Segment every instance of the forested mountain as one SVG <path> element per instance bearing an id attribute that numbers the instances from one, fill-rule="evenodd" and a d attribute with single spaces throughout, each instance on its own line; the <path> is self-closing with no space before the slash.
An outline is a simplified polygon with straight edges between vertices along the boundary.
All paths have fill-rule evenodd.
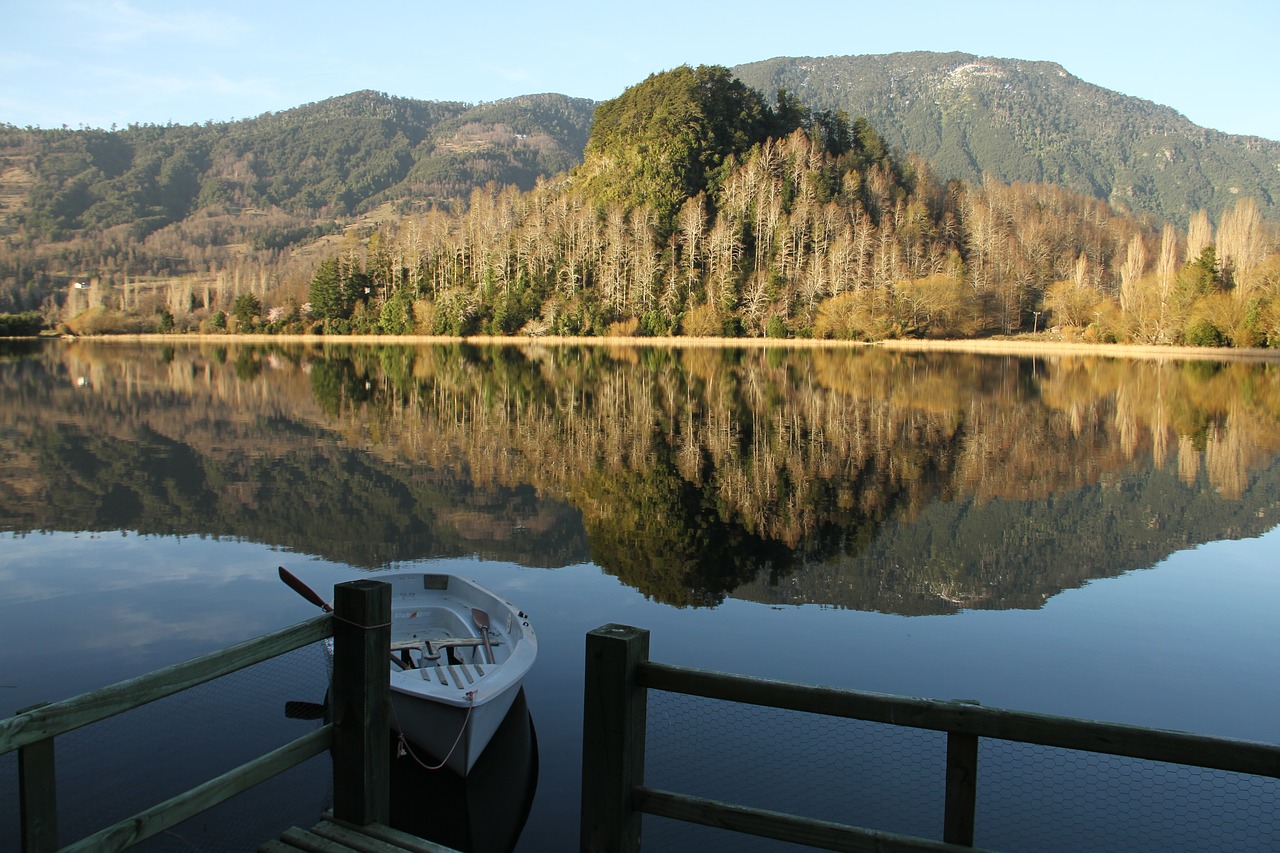
<path id="1" fill-rule="evenodd" d="M 1280 261 L 1275 230 L 1262 220 L 1256 199 L 1241 196 L 1214 224 L 1203 210 L 1188 220 L 1185 239 L 1171 223 L 1156 229 L 1148 217 L 1128 216 L 1100 199 L 1050 184 L 942 182 L 918 154 L 896 159 L 870 123 L 839 110 L 811 110 L 783 92 L 774 105 L 716 68 L 683 68 L 653 76 L 599 107 L 582 166 L 531 191 L 476 191 L 460 216 L 439 211 L 382 225 L 367 242 L 328 259 L 310 285 L 308 311 L 273 329 L 332 333 L 808 337 L 872 340 L 906 336 L 967 337 L 1055 329 L 1055 335 L 1088 340 L 1248 347 L 1280 344 Z"/>
<path id="2" fill-rule="evenodd" d="M 1043 331 L 1072 340 L 1280 347 L 1280 231 L 1264 218 L 1276 199 L 1262 177 L 1198 185 L 1226 167 L 1209 131 L 1195 129 L 1172 112 L 1080 83 L 1056 66 L 950 56 L 935 74 L 908 75 L 932 53 L 873 58 L 867 67 L 891 83 L 880 125 L 845 107 L 813 105 L 829 79 L 787 59 L 770 66 L 781 87 L 766 97 L 720 66 L 681 67 L 653 75 L 602 105 L 547 94 L 475 107 L 413 101 L 364 92 L 245 122 L 199 127 L 132 127 L 119 132 L 4 130 L 0 140 L 5 192 L 0 195 L 0 312 L 39 308 L 44 322 L 72 333 L 258 330 L 311 333 L 750 336 L 876 339 L 911 336 L 963 337 Z M 1124 208 L 1157 198 L 1195 212 L 1163 221 Z M 938 115 L 935 137 L 906 138 L 902 116 Z M 1151 162 L 1152 178 L 1182 193 L 1181 203 L 1138 179 Z M 1001 181 L 1024 166 L 1045 181 Z M 966 162 L 978 180 L 951 180 Z M 1195 181 L 1183 167 L 1192 152 L 1198 157 Z M 1000 154 L 1003 173 L 979 167 Z M 1280 145 L 1254 139 L 1261 156 Z"/>
<path id="3" fill-rule="evenodd" d="M 813 58 L 778 58 L 738 66 L 732 70 L 746 84 L 770 96 L 784 88 L 815 109 L 842 109 L 852 116 L 865 116 L 896 150 L 923 155 L 942 178 L 980 181 L 987 174 L 1001 182 L 1052 182 L 1167 221 L 1183 222 L 1199 208 L 1215 216 L 1241 196 L 1255 197 L 1267 218 L 1280 218 L 1280 142 L 1227 134 L 1197 126 L 1171 108 L 1095 86 L 1072 75 L 1056 63 L 982 57 L 961 53 L 912 52 L 895 54 Z"/>
<path id="4" fill-rule="evenodd" d="M 581 160 L 595 104 L 559 95 L 532 95 L 481 105 L 420 101 L 363 91 L 252 119 L 204 125 L 134 125 L 120 129 L 46 130 L 0 126 L 0 311 L 36 308 L 58 279 L 100 276 L 115 285 L 128 278 L 182 275 L 227 268 L 251 254 L 255 275 L 278 267 L 277 251 L 339 229 L 343 220 L 389 202 L 415 207 L 450 204 L 489 182 L 531 189 L 538 178 L 561 173 Z"/>
<path id="5" fill-rule="evenodd" d="M 330 217 L 358 212 L 389 198 L 412 197 L 418 201 L 464 197 L 472 187 L 491 181 L 531 189 L 537 177 L 560 173 L 581 160 L 595 103 L 556 95 L 534 95 L 475 106 L 460 103 L 419 101 L 363 91 L 248 120 L 200 125 L 135 125 L 119 130 L 39 130 L 0 126 L 0 156 L 4 156 L 5 182 L 31 187 L 26 202 L 15 196 L 0 220 L 7 237 L 18 234 L 32 240 L 58 239 L 73 231 L 128 224 L 138 236 L 213 206 L 279 208 L 288 213 Z"/>

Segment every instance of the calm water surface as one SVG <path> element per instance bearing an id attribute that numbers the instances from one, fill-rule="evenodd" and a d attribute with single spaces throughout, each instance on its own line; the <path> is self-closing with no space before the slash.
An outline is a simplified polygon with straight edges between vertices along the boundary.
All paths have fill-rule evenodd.
<path id="1" fill-rule="evenodd" d="M 5 350 L 0 370 L 0 715 L 109 684 L 311 617 L 313 609 L 275 579 L 282 564 L 316 588 L 396 569 L 454 571 L 474 577 L 532 614 L 541 656 L 525 687 L 539 756 L 536 791 L 517 850 L 576 848 L 583 634 L 609 621 L 651 628 L 654 659 L 770 677 L 1280 742 L 1278 657 L 1280 372 L 1270 365 L 919 355 L 853 351 L 580 348 L 139 346 L 78 343 Z M 651 784 L 939 838 L 942 774 L 936 739 L 654 697 Z M 1275 808 L 1276 786 L 1211 776 L 1165 778 L 1149 768 L 984 747 L 976 842 L 1001 849 L 1275 849 L 1280 843 Z M 317 725 L 284 712 L 286 701 L 322 702 L 324 659 L 303 652 L 272 670 L 58 741 L 64 843 L 168 795 L 169 783 Z M 197 820 L 152 844 L 151 849 L 248 849 L 289 824 L 309 825 L 331 799 L 325 759 L 316 759 L 232 813 L 233 833 Z M 745 849 L 742 840 L 646 822 L 651 848 Z M 0 849 L 14 843 L 14 760 L 0 759 Z M 114 781 L 141 766 L 143 783 Z"/>

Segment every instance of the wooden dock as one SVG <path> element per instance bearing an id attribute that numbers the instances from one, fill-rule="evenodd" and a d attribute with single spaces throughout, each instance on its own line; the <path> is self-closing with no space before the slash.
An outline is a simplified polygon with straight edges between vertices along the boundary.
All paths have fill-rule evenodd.
<path id="1" fill-rule="evenodd" d="M 885 853 L 973 853 L 979 767 L 978 740 L 986 738 L 1280 779 L 1280 745 L 986 707 L 968 702 L 947 702 L 783 682 L 650 662 L 648 630 L 622 625 L 606 625 L 587 634 L 584 688 L 583 761 L 580 842 L 582 853 L 640 853 L 642 815 L 646 814 L 829 850 Z M 701 798 L 645 786 L 648 690 L 945 733 L 944 802 L 938 821 L 942 839 L 900 835 Z"/>
<path id="2" fill-rule="evenodd" d="M 643 814 L 833 850 L 909 853 L 973 853 L 979 740 L 988 738 L 1280 779 L 1280 746 L 947 702 L 787 683 L 650 662 L 647 630 L 608 624 L 586 635 L 580 849 L 592 853 L 638 853 Z M 266 853 L 457 853 L 452 849 L 390 827 L 389 661 L 391 596 L 389 584 L 363 580 L 335 586 L 335 612 L 161 671 L 67 700 L 32 708 L 0 722 L 0 754 L 19 751 L 20 853 L 117 853 L 150 838 L 326 750 L 333 756 L 333 810 L 309 829 L 291 828 L 257 848 Z M 905 836 L 700 798 L 646 786 L 644 772 L 648 690 L 945 732 L 944 803 L 938 818 L 941 839 Z M 69 845 L 58 840 L 54 738 L 67 732 L 330 637 L 334 648 L 331 706 L 333 722 L 207 782 Z"/>
<path id="3" fill-rule="evenodd" d="M 258 848 L 259 853 L 368 853 L 457 853 L 453 848 L 443 846 L 378 823 L 361 826 L 338 820 L 327 814 L 326 818 L 309 830 L 292 828 L 283 833 L 280 839 L 267 842 Z"/>
<path id="4" fill-rule="evenodd" d="M 407 850 L 437 853 L 448 849 L 390 828 L 390 781 L 389 660 L 391 608 L 390 584 L 361 579 L 335 586 L 334 612 L 205 656 L 73 698 L 31 708 L 0 722 L 0 754 L 18 751 L 20 853 L 117 853 L 159 834 L 327 750 L 333 758 L 333 815 L 310 830 L 292 829 L 262 849 L 342 853 L 346 850 L 382 853 Z M 332 722 L 198 786 L 68 845 L 58 839 L 55 745 L 58 736 L 331 637 L 333 641 Z"/>

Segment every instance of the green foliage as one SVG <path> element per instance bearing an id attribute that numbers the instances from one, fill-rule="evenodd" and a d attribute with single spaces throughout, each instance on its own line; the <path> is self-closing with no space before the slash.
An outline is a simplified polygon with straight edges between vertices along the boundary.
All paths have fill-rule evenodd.
<path id="1" fill-rule="evenodd" d="M 366 300 L 372 289 L 372 280 L 359 266 L 349 261 L 341 261 L 337 258 L 328 258 L 321 263 L 314 274 L 309 286 L 309 298 L 312 316 L 326 321 L 337 320 L 347 321 L 352 317 L 356 307 Z"/>
<path id="2" fill-rule="evenodd" d="M 317 219 L 361 212 L 389 198 L 414 197 L 465 198 L 473 187 L 490 181 L 531 189 L 537 179 L 563 172 L 580 161 L 594 106 L 590 101 L 555 95 L 535 95 L 482 105 L 418 101 L 365 91 L 243 121 L 200 125 L 133 125 L 117 131 L 7 130 L 0 144 L 29 151 L 35 180 L 17 220 L 41 240 L 62 240 L 84 231 L 127 225 L 138 240 L 197 211 L 245 206 L 275 208 Z M 255 238 L 255 248 L 278 248 L 315 237 L 320 222 L 272 231 Z"/>
<path id="3" fill-rule="evenodd" d="M 646 311 L 639 317 L 640 322 L 638 332 L 641 336 L 656 337 L 662 337 L 675 335 L 679 319 L 657 311 Z"/>
<path id="4" fill-rule="evenodd" d="M 414 333 L 413 300 L 405 289 L 400 289 L 384 303 L 379 313 L 378 324 L 378 333 L 393 335 L 404 335 Z"/>
<path id="5" fill-rule="evenodd" d="M 780 132 L 775 113 L 761 96 L 731 76 L 727 69 L 717 66 L 682 67 L 651 76 L 614 99 L 599 105 L 580 172 L 587 194 L 600 204 L 615 203 L 627 209 L 645 204 L 656 212 L 660 229 L 667 229 L 683 201 L 705 191 L 714 191 L 720 170 L 732 157 L 744 155 L 751 147 Z"/>
<path id="6" fill-rule="evenodd" d="M 259 298 L 251 293 L 242 293 L 235 300 L 233 304 L 232 313 L 237 322 L 237 329 L 241 331 L 249 330 L 259 320 L 262 310 L 262 304 Z"/>
<path id="7" fill-rule="evenodd" d="M 916 153 L 926 158 L 941 178 L 980 182 L 985 175 L 1004 182 L 1049 182 L 1168 220 L 1182 222 L 1197 209 L 1220 210 L 1234 203 L 1236 192 L 1259 199 L 1265 216 L 1280 219 L 1279 142 L 1238 137 L 1199 127 L 1172 109 L 1083 82 L 1054 63 L 980 57 L 962 53 L 911 52 L 894 54 L 815 58 L 779 58 L 734 67 L 733 74 L 763 94 L 786 89 L 799 95 L 791 106 L 844 111 L 853 116 L 866 116 L 895 151 Z"/>
<path id="8" fill-rule="evenodd" d="M 1187 327 L 1183 334 L 1183 340 L 1186 345 L 1198 347 L 1221 347 L 1228 346 L 1230 342 L 1218 327 L 1208 319 L 1201 318 L 1194 321 Z"/>
<path id="9" fill-rule="evenodd" d="M 20 337 L 37 335 L 44 327 L 44 321 L 38 312 L 31 311 L 17 314 L 0 314 L 0 337 Z"/>
<path id="10" fill-rule="evenodd" d="M 1176 280 L 1175 299 L 1179 304 L 1188 306 L 1198 300 L 1221 290 L 1223 286 L 1223 280 L 1214 245 L 1209 245 L 1204 248 L 1198 257 L 1188 262 L 1180 272 Z"/>

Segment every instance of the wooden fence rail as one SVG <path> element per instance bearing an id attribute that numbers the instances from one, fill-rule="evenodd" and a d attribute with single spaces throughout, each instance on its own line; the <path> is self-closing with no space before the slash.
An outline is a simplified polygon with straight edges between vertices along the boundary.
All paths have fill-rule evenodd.
<path id="1" fill-rule="evenodd" d="M 584 851 L 634 853 L 640 849 L 641 814 L 653 814 L 826 849 L 854 851 L 972 851 L 978 774 L 978 743 L 982 737 L 1280 778 L 1280 746 L 1048 715 L 989 708 L 968 702 L 947 702 L 796 684 L 649 662 L 649 631 L 609 624 L 587 634 L 580 848 Z M 902 836 L 749 808 L 644 787 L 647 690 L 651 689 L 768 707 L 945 732 L 947 737 L 942 841 Z"/>
<path id="2" fill-rule="evenodd" d="M 387 821 L 389 814 L 389 730 L 386 722 L 389 702 L 390 585 L 364 580 L 336 585 L 334 611 L 265 636 L 70 699 L 32 708 L 0 722 L 0 754 L 19 751 L 19 792 L 22 853 L 53 853 L 58 850 L 54 738 L 66 733 L 330 637 L 334 640 L 334 674 L 331 692 L 333 722 L 221 776 L 66 847 L 60 853 L 101 853 L 126 849 L 329 749 L 334 753 L 334 816 L 358 825 Z"/>

